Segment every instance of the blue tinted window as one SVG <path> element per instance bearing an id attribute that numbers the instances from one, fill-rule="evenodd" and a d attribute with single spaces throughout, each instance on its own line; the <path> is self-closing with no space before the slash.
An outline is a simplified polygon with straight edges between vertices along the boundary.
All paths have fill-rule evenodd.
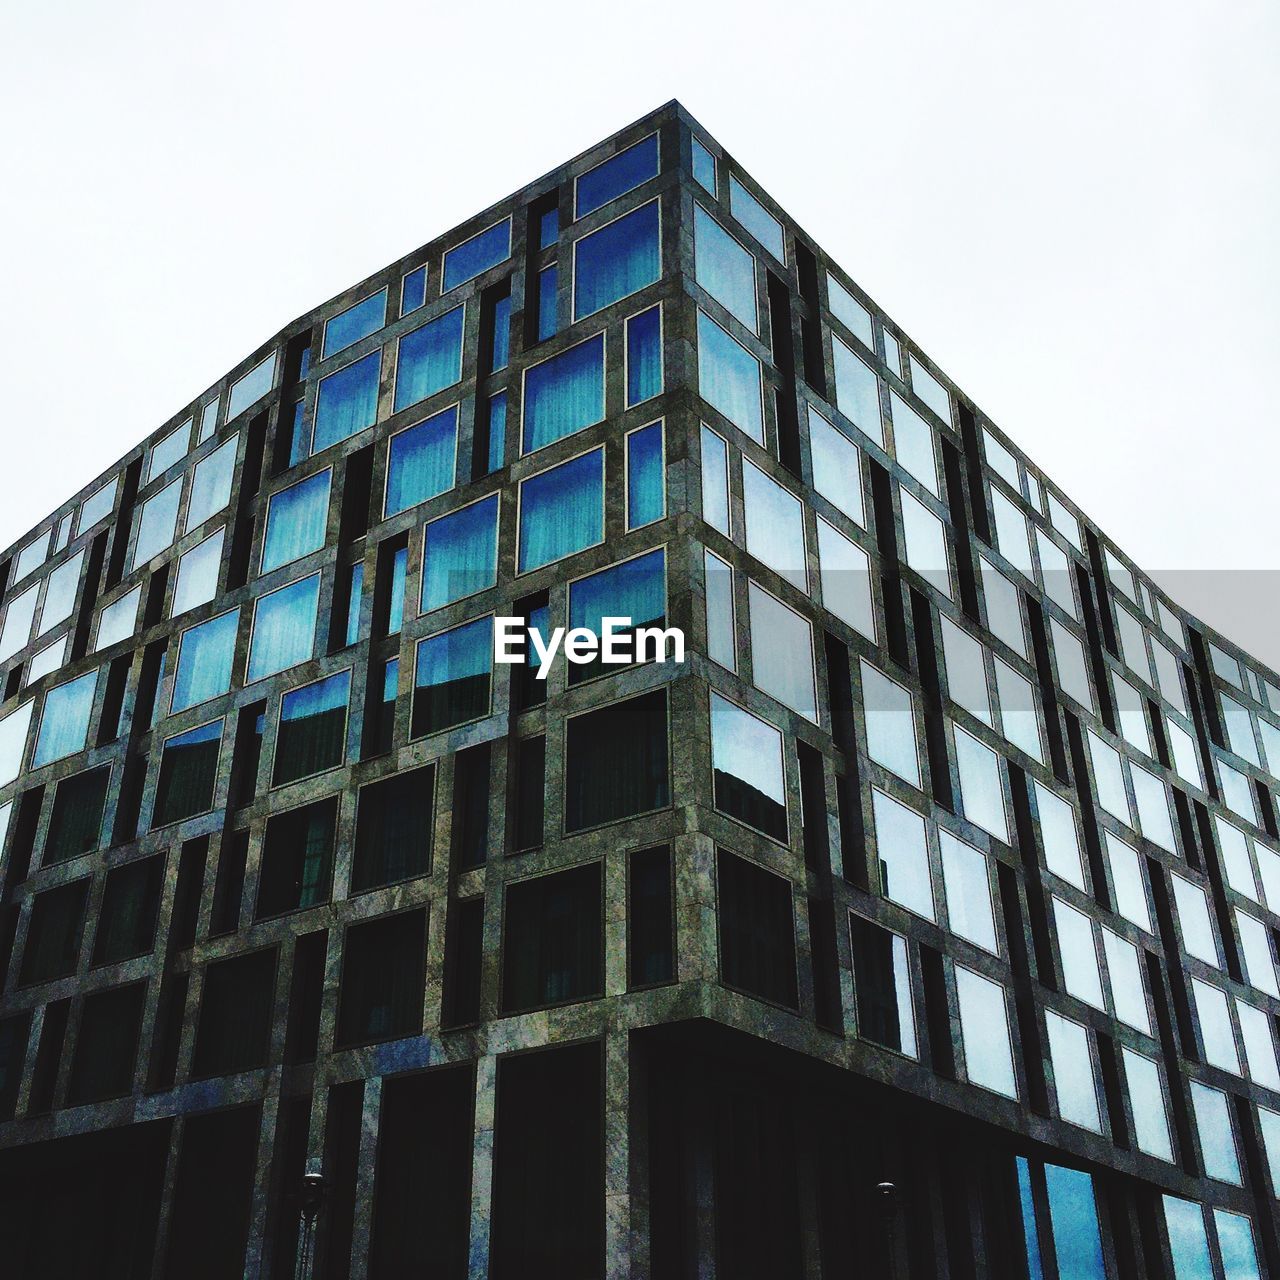
<path id="1" fill-rule="evenodd" d="M 217 594 L 217 581 L 225 533 L 225 526 L 207 537 L 180 558 L 170 617 L 175 617 L 212 599 Z M 103 628 L 99 626 L 98 647 L 104 647 Z M 132 617 L 129 622 L 129 632 L 133 630 Z"/>
<path id="2" fill-rule="evenodd" d="M 183 633 L 180 643 L 170 711 L 174 713 L 225 694 L 230 686 L 239 613 L 237 609 L 205 622 Z"/>
<path id="3" fill-rule="evenodd" d="M 627 528 L 633 529 L 660 519 L 665 514 L 663 452 L 663 429 L 661 423 L 655 423 L 627 435 Z"/>
<path id="4" fill-rule="evenodd" d="M 726 231 L 699 205 L 695 205 L 695 274 L 697 282 L 750 330 L 757 332 L 756 272 L 754 256 Z"/>
<path id="5" fill-rule="evenodd" d="M 698 139 L 692 138 L 692 165 L 694 178 L 714 197 L 716 193 L 716 162 L 714 157 Z"/>
<path id="6" fill-rule="evenodd" d="M 270 391 L 274 383 L 276 364 L 276 355 L 274 352 L 232 384 L 228 399 L 227 422 L 263 397 Z"/>
<path id="7" fill-rule="evenodd" d="M 464 307 L 457 307 L 400 339 L 394 407 L 396 411 L 413 404 L 458 381 L 461 375 L 461 363 Z"/>
<path id="8" fill-rule="evenodd" d="M 357 562 L 351 566 L 344 644 L 348 646 L 355 644 L 359 637 L 360 616 L 362 600 L 364 569 L 363 562 Z"/>
<path id="9" fill-rule="evenodd" d="M 341 764 L 345 755 L 346 714 L 349 700 L 350 671 L 344 671 L 285 694 L 281 702 L 280 722 L 272 778 L 274 786 L 318 773 Z"/>
<path id="10" fill-rule="evenodd" d="M 613 566 L 571 584 L 569 596 L 569 628 L 584 627 L 600 635 L 604 617 L 629 618 L 631 628 L 665 625 L 666 600 L 664 551 L 657 549 L 646 554 Z M 570 683 L 617 668 L 599 663 L 571 665 L 569 672 Z"/>
<path id="11" fill-rule="evenodd" d="M 1047 1164 L 1044 1168 L 1055 1252 L 1060 1276 L 1080 1280 L 1107 1280 L 1091 1175 L 1080 1171 Z"/>
<path id="12" fill-rule="evenodd" d="M 1201 1204 L 1166 1195 L 1163 1198 L 1164 1213 L 1176 1280 L 1213 1280 L 1214 1274 Z"/>
<path id="13" fill-rule="evenodd" d="M 594 313 L 656 281 L 660 276 L 659 205 L 655 200 L 575 242 L 574 316 L 579 319 Z"/>
<path id="14" fill-rule="evenodd" d="M 558 207 L 553 207 L 543 212 L 539 221 L 539 247 L 544 250 L 554 245 L 558 239 L 559 229 Z"/>
<path id="15" fill-rule="evenodd" d="M 271 496 L 269 503 L 261 569 L 263 574 L 315 551 L 324 546 L 329 502 L 331 470 L 327 469 Z"/>
<path id="16" fill-rule="evenodd" d="M 187 454 L 192 423 L 189 419 L 153 446 L 148 464 L 147 477 L 148 481 L 160 475 Z"/>
<path id="17" fill-rule="evenodd" d="M 603 539 L 603 450 L 595 450 L 523 481 L 520 490 L 519 571 L 532 569 L 598 543 Z"/>
<path id="18" fill-rule="evenodd" d="M 293 467 L 307 457 L 309 452 L 307 434 L 305 424 L 305 401 L 300 399 L 293 405 L 291 421 L 291 434 L 288 466 Z"/>
<path id="19" fill-rule="evenodd" d="M 144 564 L 168 548 L 173 542 L 182 487 L 182 480 L 180 476 L 158 493 L 145 502 L 140 516 L 132 566 Z M 22 575 L 15 572 L 15 581 Z"/>
<path id="20" fill-rule="evenodd" d="M 524 403 L 523 452 L 531 452 L 602 420 L 604 416 L 604 335 L 600 334 L 528 369 L 525 376 Z"/>
<path id="21" fill-rule="evenodd" d="M 262 597 L 256 603 L 253 634 L 246 678 L 249 683 L 310 659 L 313 655 L 320 577 L 317 573 Z"/>
<path id="22" fill-rule="evenodd" d="M 457 429 L 457 406 L 450 407 L 393 436 L 390 440 L 385 514 L 389 517 L 446 491 L 454 485 Z"/>
<path id="23" fill-rule="evenodd" d="M 493 345 L 490 372 L 497 372 L 506 367 L 509 361 L 510 345 L 510 320 L 511 300 L 509 293 L 495 300 L 493 310 Z"/>
<path id="24" fill-rule="evenodd" d="M 386 317 L 387 291 L 385 287 L 376 293 L 358 302 L 327 321 L 324 331 L 321 359 L 325 358 L 346 348 L 383 327 Z"/>
<path id="25" fill-rule="evenodd" d="M 443 263 L 443 291 L 448 291 L 473 278 L 494 265 L 506 260 L 510 255 L 510 218 L 490 227 L 445 253 Z"/>
<path id="26" fill-rule="evenodd" d="M 50 690 L 46 697 L 37 741 L 31 767 L 36 768 L 80 751 L 84 748 L 96 689 L 97 671 L 93 671 L 74 680 Z"/>
<path id="27" fill-rule="evenodd" d="M 1016 1164 L 1025 1248 L 1028 1268 L 1029 1280 L 1045 1280 L 1037 1228 L 1037 1224 L 1029 1164 L 1024 1157 L 1018 1156 Z"/>
<path id="28" fill-rule="evenodd" d="M 396 551 L 393 558 L 388 627 L 388 635 L 396 634 L 402 629 L 404 606 L 406 594 L 408 550 L 403 546 Z"/>
<path id="29" fill-rule="evenodd" d="M 424 532 L 423 575 L 421 608 L 425 612 L 492 586 L 496 580 L 496 557 L 498 498 L 496 494 L 427 524 Z"/>
<path id="30" fill-rule="evenodd" d="M 785 262 L 784 238 L 781 224 L 731 175 L 729 180 L 730 194 L 730 208 L 735 218 L 780 262 Z"/>
<path id="31" fill-rule="evenodd" d="M 489 403 L 489 427 L 487 471 L 492 472 L 501 468 L 504 462 L 507 415 L 507 393 L 503 390 L 491 397 Z"/>
<path id="32" fill-rule="evenodd" d="M 761 369 L 756 358 L 700 310 L 698 319 L 699 391 L 705 400 L 759 443 L 764 443 L 761 391 Z"/>
<path id="33" fill-rule="evenodd" d="M 322 379 L 318 385 L 312 452 L 318 452 L 367 428 L 376 422 L 381 353 L 376 351 Z"/>
<path id="34" fill-rule="evenodd" d="M 116 494 L 118 486 L 118 479 L 112 479 L 82 503 L 77 529 L 77 533 L 83 533 L 111 513 L 114 508 Z"/>
<path id="35" fill-rule="evenodd" d="M 420 641 L 417 648 L 411 734 L 417 737 L 485 716 L 489 713 L 493 644 L 492 619 L 487 617 Z"/>
<path id="36" fill-rule="evenodd" d="M 201 412 L 198 435 L 198 442 L 202 442 L 213 434 L 216 426 L 219 404 L 219 400 L 215 398 L 204 406 Z"/>
<path id="37" fill-rule="evenodd" d="M 538 275 L 537 319 L 536 334 L 538 341 L 543 341 L 555 334 L 557 325 L 558 271 L 554 264 L 541 270 Z"/>
<path id="38" fill-rule="evenodd" d="M 659 173 L 658 137 L 653 134 L 614 156 L 578 178 L 576 186 L 576 216 L 582 217 L 622 194 L 634 188 Z"/>
<path id="39" fill-rule="evenodd" d="M 239 437 L 233 437 L 201 461 L 195 468 L 185 525 L 188 532 L 225 507 L 230 499 Z"/>
<path id="40" fill-rule="evenodd" d="M 640 403 L 661 393 L 663 384 L 662 355 L 661 308 L 656 306 L 628 319 L 626 326 L 627 402 L 628 406 Z"/>
<path id="41" fill-rule="evenodd" d="M 423 266 L 403 276 L 401 288 L 401 316 L 407 315 L 424 305 L 427 268 Z"/>

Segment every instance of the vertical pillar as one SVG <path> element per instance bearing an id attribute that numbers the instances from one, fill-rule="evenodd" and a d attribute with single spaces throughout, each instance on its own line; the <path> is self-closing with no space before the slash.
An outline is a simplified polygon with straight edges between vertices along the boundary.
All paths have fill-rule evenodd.
<path id="1" fill-rule="evenodd" d="M 480 1057 L 476 1064 L 473 1154 L 472 1158 L 471 1227 L 468 1272 L 469 1280 L 487 1280 L 489 1264 L 497 1078 L 497 1058 L 490 1054 Z"/>

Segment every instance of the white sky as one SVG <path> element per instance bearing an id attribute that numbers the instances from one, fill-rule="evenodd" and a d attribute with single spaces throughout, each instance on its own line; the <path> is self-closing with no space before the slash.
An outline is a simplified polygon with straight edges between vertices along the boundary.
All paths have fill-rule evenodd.
<path id="1" fill-rule="evenodd" d="M 307 3 L 6 2 L 0 59 L 0 375 L 4 385 L 0 489 L 0 545 L 7 545 L 290 320 L 671 97 L 676 97 L 1139 565 L 1174 581 L 1179 600 L 1255 652 L 1280 665 L 1280 575 L 1214 575 L 1221 568 L 1277 570 L 1275 354 L 1280 344 L 1280 7 L 1269 0 L 1088 1 L 1068 7 L 988 0 L 757 6 L 653 0 L 648 5 Z"/>

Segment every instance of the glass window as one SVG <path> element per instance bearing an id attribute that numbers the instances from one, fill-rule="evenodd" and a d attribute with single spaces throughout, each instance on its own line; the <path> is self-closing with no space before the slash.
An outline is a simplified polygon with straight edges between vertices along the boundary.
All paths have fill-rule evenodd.
<path id="1" fill-rule="evenodd" d="M 1095 735 L 1091 730 L 1087 730 L 1095 787 L 1098 803 L 1106 812 L 1119 819 L 1127 825 L 1132 826 L 1132 818 L 1129 808 L 1119 753 Z"/>
<path id="2" fill-rule="evenodd" d="M 1231 1108 L 1225 1093 L 1196 1081 L 1190 1081 L 1191 1096 L 1206 1174 L 1211 1178 L 1240 1186 L 1242 1181 L 1231 1116 Z"/>
<path id="3" fill-rule="evenodd" d="M 427 269 L 425 265 L 403 275 L 401 286 L 401 316 L 407 315 L 425 304 L 425 297 Z"/>
<path id="4" fill-rule="evenodd" d="M 390 593 L 387 635 L 397 634 L 402 629 L 404 605 L 406 598 L 407 568 L 408 554 L 407 547 L 400 547 L 394 553 L 392 559 Z"/>
<path id="5" fill-rule="evenodd" d="M 324 329 L 321 358 L 326 358 L 352 345 L 383 327 L 386 317 L 387 289 L 383 288 L 327 320 Z M 425 286 L 425 271 L 422 279 Z"/>
<path id="6" fill-rule="evenodd" d="M 894 436 L 894 452 L 900 464 L 935 496 L 940 495 L 932 427 L 891 388 L 890 393 L 891 414 Z"/>
<path id="7" fill-rule="evenodd" d="M 491 617 L 484 617 L 419 641 L 417 645 L 411 733 L 416 738 L 488 716 L 490 709 L 493 646 Z"/>
<path id="8" fill-rule="evenodd" d="M 736 671 L 736 654 L 732 567 L 708 550 L 704 550 L 705 582 L 704 598 L 708 633 L 708 657 L 731 671 Z"/>
<path id="9" fill-rule="evenodd" d="M 833 349 L 837 406 L 841 412 L 883 449 L 884 441 L 879 398 L 878 381 L 874 370 L 839 339 L 833 337 Z"/>
<path id="10" fill-rule="evenodd" d="M 175 617 L 212 599 L 217 593 L 217 584 L 226 527 L 217 530 L 182 556 L 179 562 L 171 615 Z M 105 612 L 99 626 L 98 647 L 103 647 L 102 635 L 106 617 Z M 132 617 L 129 623 L 129 634 L 133 630 Z M 136 600 L 133 613 L 136 617 Z"/>
<path id="11" fill-rule="evenodd" d="M 375 351 L 321 379 L 317 389 L 312 452 L 319 452 L 372 426 L 376 422 L 381 362 L 381 351 Z"/>
<path id="12" fill-rule="evenodd" d="M 1219 1208 L 1213 1208 L 1213 1215 L 1226 1280 L 1261 1280 L 1251 1222 L 1247 1216 Z"/>
<path id="13" fill-rule="evenodd" d="M 903 523 L 906 563 L 948 598 L 951 594 L 946 537 L 942 520 L 900 486 L 899 490 Z"/>
<path id="14" fill-rule="evenodd" d="M 1111 672 L 1111 676 L 1119 730 L 1127 742 L 1144 755 L 1154 759 L 1148 727 L 1145 702 L 1141 694 L 1116 672 Z"/>
<path id="15" fill-rule="evenodd" d="M 458 306 L 399 339 L 394 410 L 398 411 L 416 403 L 456 383 L 461 377 L 464 306 Z"/>
<path id="16" fill-rule="evenodd" d="M 704 145 L 696 138 L 692 138 L 692 166 L 694 178 L 714 197 L 716 193 L 716 159 Z"/>
<path id="17" fill-rule="evenodd" d="M 174 713 L 222 695 L 230 689 L 239 611 L 235 609 L 188 629 L 181 637 L 170 710 Z"/>
<path id="18" fill-rule="evenodd" d="M 272 782 L 275 787 L 340 766 L 345 758 L 346 725 L 351 671 L 343 671 L 324 679 L 283 694 Z"/>
<path id="19" fill-rule="evenodd" d="M 658 136 L 654 133 L 611 157 L 580 176 L 576 181 L 576 217 L 580 218 L 653 177 L 659 172 Z"/>
<path id="20" fill-rule="evenodd" d="M 46 695 L 31 767 L 36 768 L 84 750 L 94 699 L 98 674 L 96 670 L 50 690 Z"/>
<path id="21" fill-rule="evenodd" d="M 993 434 L 985 425 L 982 432 L 985 456 L 989 466 L 1017 493 L 1021 491 L 1019 466 L 1014 456 Z"/>
<path id="22" fill-rule="evenodd" d="M 202 443 L 213 435 L 217 423 L 219 404 L 219 400 L 216 396 L 213 400 L 206 403 L 200 413 L 197 443 Z"/>
<path id="23" fill-rule="evenodd" d="M 868 349 L 874 351 L 874 336 L 870 312 L 828 272 L 827 276 L 829 308 L 832 314 L 863 342 Z"/>
<path id="24" fill-rule="evenodd" d="M 480 232 L 444 254 L 443 263 L 443 292 L 448 292 L 510 257 L 511 222 L 509 217 Z"/>
<path id="25" fill-rule="evenodd" d="M 918 398 L 931 408 L 937 415 L 952 426 L 950 398 L 945 386 L 911 353 L 910 360 L 912 389 Z"/>
<path id="26" fill-rule="evenodd" d="M 77 535 L 86 531 L 110 514 L 114 510 L 116 493 L 118 486 L 118 478 L 114 478 L 99 489 L 82 503 L 77 524 Z"/>
<path id="27" fill-rule="evenodd" d="M 1210 918 L 1206 897 L 1202 888 L 1174 873 L 1171 879 L 1184 948 L 1187 953 L 1215 967 L 1221 966 L 1216 937 Z"/>
<path id="28" fill-rule="evenodd" d="M 1237 755 L 1248 761 L 1257 767 L 1262 767 L 1254 736 L 1252 715 L 1246 708 L 1231 698 L 1222 694 L 1220 699 L 1227 731 L 1229 748 Z"/>
<path id="29" fill-rule="evenodd" d="M 52 534 L 52 530 L 46 530 L 26 546 L 14 559 L 10 585 L 20 581 L 44 563 L 47 558 Z"/>
<path id="30" fill-rule="evenodd" d="M 1048 511 L 1053 527 L 1067 539 L 1077 551 L 1083 550 L 1079 521 L 1053 492 L 1046 489 Z"/>
<path id="31" fill-rule="evenodd" d="M 778 729 L 712 692 L 710 698 L 715 808 L 785 843 L 787 839 L 787 822 L 781 734 Z"/>
<path id="32" fill-rule="evenodd" d="M 983 646 L 944 615 L 940 620 L 942 645 L 949 697 L 987 725 L 992 725 L 992 714 L 986 679 L 986 671 Z"/>
<path id="33" fill-rule="evenodd" d="M 996 753 L 962 729 L 954 725 L 957 771 L 959 779 L 963 814 L 968 820 L 1005 843 L 1010 843 L 1001 779 L 999 758 Z"/>
<path id="34" fill-rule="evenodd" d="M 1105 1010 L 1098 956 L 1092 923 L 1089 917 L 1055 896 L 1052 901 L 1065 987 L 1068 993 L 1098 1009 Z"/>
<path id="35" fill-rule="evenodd" d="M 34 702 L 29 701 L 0 718 L 0 786 L 8 785 L 19 773 L 25 748 Z"/>
<path id="36" fill-rule="evenodd" d="M 1106 1273 L 1092 1178 L 1085 1172 L 1045 1163 L 1044 1169 L 1053 1247 L 1061 1280 L 1106 1280 Z"/>
<path id="37" fill-rule="evenodd" d="M 1235 1075 L 1241 1075 L 1241 1066 L 1236 1047 L 1230 1015 L 1225 994 L 1220 990 L 1193 976 L 1191 984 L 1204 1047 L 1205 1061 Z"/>
<path id="38" fill-rule="evenodd" d="M 424 529 L 423 576 L 421 609 L 426 612 L 490 587 L 496 582 L 498 495 L 493 494 L 488 497 L 428 523 Z"/>
<path id="39" fill-rule="evenodd" d="M 1140 830 L 1147 839 L 1172 853 L 1176 853 L 1177 849 L 1170 812 L 1170 803 L 1167 787 L 1163 782 L 1135 764 L 1130 763 L 1130 774 Z"/>
<path id="40" fill-rule="evenodd" d="M 565 766 L 565 828 L 566 834 L 667 806 L 669 800 L 667 708 L 665 690 L 658 690 L 569 718 L 566 725 Z"/>
<path id="41" fill-rule="evenodd" d="M 154 809 L 151 826 L 155 829 L 210 810 L 213 804 L 223 721 L 220 719 L 164 740 Z"/>
<path id="42" fill-rule="evenodd" d="M 1116 909 L 1118 913 L 1149 934 L 1153 933 L 1140 857 L 1136 851 L 1110 832 L 1105 832 L 1107 855 L 1111 873 Z"/>
<path id="43" fill-rule="evenodd" d="M 659 548 L 570 583 L 569 594 L 569 629 L 584 628 L 600 636 L 605 617 L 627 619 L 629 632 L 641 627 L 664 627 L 666 619 L 665 553 Z M 597 658 L 591 663 L 573 664 L 569 669 L 569 684 L 619 669 L 616 665 L 606 665 Z"/>
<path id="44" fill-rule="evenodd" d="M 699 394 L 713 407 L 760 444 L 764 444 L 761 367 L 756 358 L 703 312 L 698 311 Z"/>
<path id="45" fill-rule="evenodd" d="M 1102 1129 L 1090 1037 L 1085 1027 L 1052 1011 L 1046 1011 L 1046 1026 L 1059 1114 L 1068 1123 L 1099 1133 Z"/>
<path id="46" fill-rule="evenodd" d="M 0 632 L 0 661 L 4 661 L 26 646 L 30 638 L 40 587 L 38 581 L 20 595 L 11 599 L 6 609 L 4 625 Z"/>
<path id="47" fill-rule="evenodd" d="M 1092 712 L 1093 704 L 1084 649 L 1080 639 L 1051 617 L 1049 623 L 1051 633 L 1059 683 L 1063 691 Z"/>
<path id="48" fill-rule="evenodd" d="M 720 850 L 718 856 L 717 899 L 721 971 L 724 984 L 791 1008 L 798 1007 L 792 887 L 789 881 L 751 862 Z"/>
<path id="49" fill-rule="evenodd" d="M 455 479 L 458 407 L 454 405 L 392 436 L 389 444 L 385 507 L 385 515 L 389 517 L 434 497 L 453 487 Z"/>
<path id="50" fill-rule="evenodd" d="M 728 479 L 728 454 L 727 443 L 703 424 L 701 428 L 701 479 L 703 518 L 712 526 L 728 536 L 730 531 L 730 509 Z"/>
<path id="51" fill-rule="evenodd" d="M 301 558 L 324 546 L 332 472 L 329 468 L 271 495 L 268 508 L 261 571 L 265 573 Z"/>
<path id="52" fill-rule="evenodd" d="M 139 521 L 131 568 L 148 562 L 168 548 L 174 540 L 178 508 L 182 490 L 182 478 L 180 476 L 143 504 Z"/>
<path id="53" fill-rule="evenodd" d="M 1035 531 L 1040 561 L 1041 582 L 1047 595 L 1073 619 L 1078 619 L 1073 583 L 1074 574 L 1068 556 L 1041 530 L 1037 527 Z"/>
<path id="54" fill-rule="evenodd" d="M 492 349 L 490 356 L 488 372 L 495 373 L 507 367 L 510 355 L 511 317 L 511 299 L 508 285 L 506 292 L 493 299 L 492 322 Z"/>
<path id="55" fill-rule="evenodd" d="M 602 866 L 596 863 L 516 882 L 506 888 L 503 918 L 501 1010 L 505 1013 L 591 998 L 602 993 L 604 981 L 602 949 Z"/>
<path id="56" fill-rule="evenodd" d="M 1008 740 L 1036 759 L 1043 760 L 1035 691 L 1029 681 L 1010 667 L 997 656 L 994 660 L 995 681 L 1000 711 L 1002 731 Z"/>
<path id="57" fill-rule="evenodd" d="M 907 947 L 905 939 L 857 916 L 850 916 L 858 1035 L 912 1058 L 918 1057 L 918 1050 Z"/>
<path id="58" fill-rule="evenodd" d="M 748 596 L 754 683 L 760 689 L 817 724 L 816 696 L 814 684 L 812 627 L 808 621 L 753 582 L 748 581 Z"/>
<path id="59" fill-rule="evenodd" d="M 940 850 L 949 926 L 952 932 L 995 954 L 999 952 L 991 893 L 990 877 L 986 857 L 978 850 L 945 831 L 939 831 Z"/>
<path id="60" fill-rule="evenodd" d="M 1188 712 L 1183 692 L 1178 661 L 1165 645 L 1153 637 L 1151 643 L 1151 648 L 1159 690 L 1163 697 L 1185 717 Z"/>
<path id="61" fill-rule="evenodd" d="M 1176 1280 L 1214 1280 L 1215 1275 L 1211 1258 L 1202 1208 L 1199 1204 L 1164 1194 L 1163 1199 L 1164 1213 Z"/>
<path id="62" fill-rule="evenodd" d="M 256 601 L 253 631 L 246 677 L 247 684 L 307 660 L 313 656 L 320 581 L 317 573 L 265 595 Z"/>
<path id="63" fill-rule="evenodd" d="M 872 593 L 870 561 L 868 554 L 820 517 L 817 521 L 818 551 L 823 606 L 851 627 L 874 642 L 877 634 Z"/>
<path id="64" fill-rule="evenodd" d="M 1162 1071 L 1158 1063 L 1124 1046 L 1122 1052 L 1125 1075 L 1129 1092 L 1136 1144 L 1139 1150 L 1147 1154 L 1171 1163 L 1175 1157 L 1167 1118 Z"/>
<path id="65" fill-rule="evenodd" d="M 518 571 L 523 573 L 603 541 L 603 503 L 604 449 L 597 449 L 521 481 Z"/>
<path id="66" fill-rule="evenodd" d="M 538 219 L 538 244 L 540 249 L 546 249 L 555 246 L 559 237 L 559 210 L 557 205 L 549 208 L 544 208 Z"/>
<path id="67" fill-rule="evenodd" d="M 1272 1018 L 1266 1013 L 1238 999 L 1234 1001 L 1245 1051 L 1246 1063 L 1250 1079 L 1280 1093 L 1280 1067 L 1277 1062 L 1272 1024 Z"/>
<path id="68" fill-rule="evenodd" d="M 106 648 L 132 635 L 136 628 L 138 608 L 141 594 L 140 584 L 103 609 L 100 615 L 94 651 Z"/>
<path id="69" fill-rule="evenodd" d="M 274 383 L 277 359 L 276 352 L 272 353 L 231 384 L 228 400 L 227 422 L 264 397 L 271 390 Z"/>
<path id="70" fill-rule="evenodd" d="M 1254 801 L 1254 792 L 1248 779 L 1244 774 L 1228 765 L 1221 758 L 1217 760 L 1224 802 L 1230 810 L 1247 821 L 1257 825 L 1258 821 Z"/>
<path id="71" fill-rule="evenodd" d="M 1028 655 L 1017 589 L 1011 581 L 984 558 L 980 556 L 979 563 L 986 608 L 987 625 L 990 631 L 1025 659 Z"/>
<path id="72" fill-rule="evenodd" d="M 954 970 L 967 1078 L 971 1083 L 1012 1098 L 1018 1096 L 1006 999 L 1004 989 L 996 983 L 960 965 L 955 965 Z"/>
<path id="73" fill-rule="evenodd" d="M 628 318 L 626 325 L 626 378 L 628 407 L 640 403 L 661 393 L 663 388 L 661 306 L 656 306 Z"/>
<path id="74" fill-rule="evenodd" d="M 1272 1187 L 1272 1195 L 1280 1195 L 1280 1114 L 1259 1105 L 1257 1110 Z"/>
<path id="75" fill-rule="evenodd" d="M 605 412 L 604 389 L 605 337 L 600 333 L 525 371 L 522 452 L 530 453 L 603 420 Z"/>
<path id="76" fill-rule="evenodd" d="M 1277 982 L 1277 974 L 1269 929 L 1260 921 L 1236 908 L 1235 915 L 1244 957 L 1247 981 L 1256 988 L 1280 1000 L 1280 986 Z"/>
<path id="77" fill-rule="evenodd" d="M 866 527 L 862 486 L 861 455 L 857 447 L 810 406 L 808 416 L 814 488 L 855 523 Z"/>
<path id="78" fill-rule="evenodd" d="M 627 510 L 627 529 L 635 529 L 661 519 L 665 514 L 665 481 L 663 428 L 660 422 L 629 432 L 626 437 Z"/>
<path id="79" fill-rule="evenodd" d="M 785 264 L 786 258 L 782 226 L 744 186 L 731 174 L 729 178 L 730 209 L 737 220 L 749 232 L 780 262 Z"/>
<path id="80" fill-rule="evenodd" d="M 504 464 L 506 440 L 507 412 L 507 394 L 505 390 L 492 395 L 488 402 L 488 439 L 486 469 L 486 474 L 501 469 Z"/>
<path id="81" fill-rule="evenodd" d="M 1170 717 L 1165 716 L 1165 727 L 1175 770 L 1183 780 L 1200 790 L 1204 790 L 1204 781 L 1200 766 L 1196 744 L 1190 735 L 1173 721 Z"/>
<path id="82" fill-rule="evenodd" d="M 45 598 L 41 613 L 38 635 L 42 635 L 71 615 L 75 606 L 84 554 L 82 549 L 48 575 Z"/>
<path id="83" fill-rule="evenodd" d="M 1216 814 L 1214 818 L 1217 837 L 1228 882 L 1236 892 L 1243 894 L 1255 902 L 1259 901 L 1259 893 L 1249 852 L 1248 840 L 1245 834 Z"/>
<path id="84" fill-rule="evenodd" d="M 185 523 L 186 532 L 190 532 L 226 506 L 230 499 L 238 447 L 238 436 L 234 436 L 196 465 Z"/>
<path id="85" fill-rule="evenodd" d="M 744 458 L 743 467 L 743 485 L 747 551 L 803 591 L 807 591 L 807 580 L 802 503 L 791 493 Z"/>
<path id="86" fill-rule="evenodd" d="M 1103 926 L 1101 931 L 1115 1015 L 1119 1020 L 1149 1036 L 1151 1027 L 1142 974 L 1142 963 L 1136 946 Z"/>
<path id="87" fill-rule="evenodd" d="M 537 272 L 536 282 L 535 325 L 535 342 L 541 342 L 547 340 L 557 332 L 559 326 L 558 305 L 559 294 L 558 267 L 553 263 Z"/>
<path id="88" fill-rule="evenodd" d="M 1074 807 L 1038 781 L 1033 780 L 1041 835 L 1046 865 L 1051 872 L 1082 890 L 1087 890 Z"/>
<path id="89" fill-rule="evenodd" d="M 193 420 L 189 418 L 155 444 L 151 450 L 144 484 L 161 475 L 185 456 L 187 452 Z"/>
<path id="90" fill-rule="evenodd" d="M 62 665 L 65 658 L 69 636 L 65 633 L 61 638 L 34 654 L 28 664 L 24 683 L 29 686 L 47 674 L 58 669 Z M 0 831 L 0 841 L 2 841 L 2 831 Z"/>
<path id="91" fill-rule="evenodd" d="M 756 266 L 754 256 L 726 231 L 699 205 L 695 203 L 695 276 L 698 283 L 744 325 L 753 332 L 758 332 L 756 284 Z"/>
<path id="92" fill-rule="evenodd" d="M 1018 508 L 999 490 L 993 486 L 989 486 L 996 529 L 998 548 L 1005 558 L 1029 578 L 1034 577 L 1026 518 Z"/>
<path id="93" fill-rule="evenodd" d="M 920 787 L 920 778 L 912 694 L 908 690 L 885 676 L 863 660 L 860 664 L 865 723 L 869 754 L 872 759 L 914 786 Z"/>
<path id="94" fill-rule="evenodd" d="M 655 282 L 661 274 L 660 226 L 659 203 L 655 200 L 609 223 L 574 243 L 574 319 L 585 318 Z"/>
<path id="95" fill-rule="evenodd" d="M 936 919 L 925 822 L 921 816 L 873 787 L 872 797 L 881 890 L 886 898 L 931 921 Z"/>

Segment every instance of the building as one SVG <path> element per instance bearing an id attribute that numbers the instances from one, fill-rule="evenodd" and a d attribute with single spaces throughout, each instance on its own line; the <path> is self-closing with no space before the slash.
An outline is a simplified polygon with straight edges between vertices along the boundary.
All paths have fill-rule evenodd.
<path id="1" fill-rule="evenodd" d="M 1278 1055 L 1280 679 L 1164 597 L 675 102 L 291 324 L 0 557 L 0 827 L 4 832 L 0 941 L 0 1233 L 7 1276 L 540 1277 L 1227 1280 L 1279 1274 L 1280 1074 Z M 611 614 L 682 629 L 686 662 L 527 668 L 493 663 L 493 617 L 593 628 Z"/>

